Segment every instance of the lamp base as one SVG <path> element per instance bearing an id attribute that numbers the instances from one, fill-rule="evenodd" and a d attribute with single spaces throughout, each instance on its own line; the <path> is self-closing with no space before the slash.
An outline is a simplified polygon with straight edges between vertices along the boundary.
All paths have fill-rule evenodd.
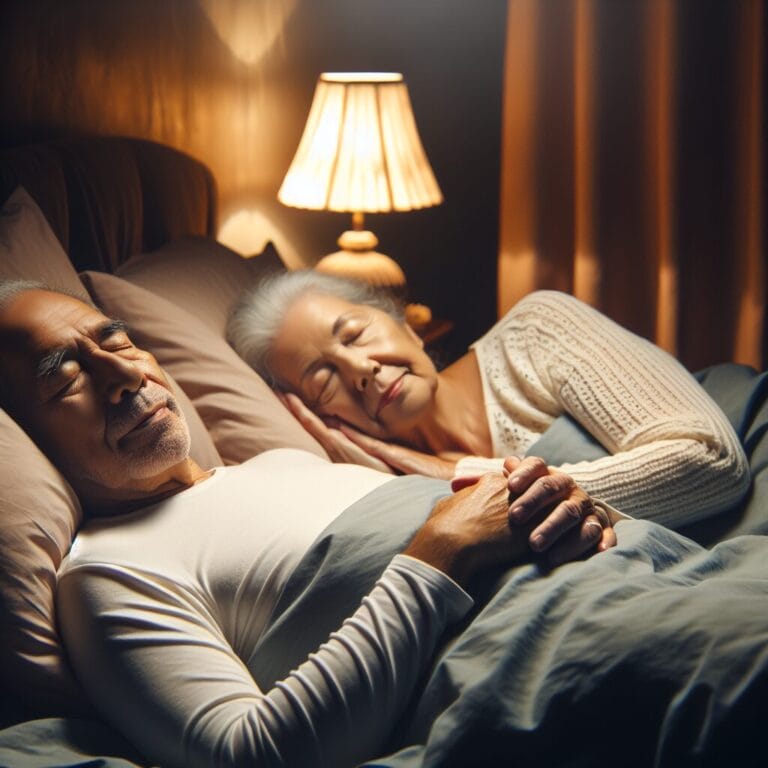
<path id="1" fill-rule="evenodd" d="M 350 230 L 343 233 L 338 240 L 341 250 L 325 256 L 314 266 L 318 271 L 337 276 L 355 279 L 383 288 L 399 288 L 404 286 L 406 281 L 404 273 L 398 264 L 388 256 L 372 249 L 379 243 L 377 237 L 369 230 Z"/>

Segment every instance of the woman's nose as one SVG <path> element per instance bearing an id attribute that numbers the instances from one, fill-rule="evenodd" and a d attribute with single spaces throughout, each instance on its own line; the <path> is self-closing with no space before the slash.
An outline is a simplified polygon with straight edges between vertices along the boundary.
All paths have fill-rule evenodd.
<path id="1" fill-rule="evenodd" d="M 353 366 L 352 376 L 355 389 L 360 392 L 365 391 L 371 383 L 375 377 L 381 370 L 381 366 L 375 361 L 365 358 L 366 359 L 357 360 Z"/>

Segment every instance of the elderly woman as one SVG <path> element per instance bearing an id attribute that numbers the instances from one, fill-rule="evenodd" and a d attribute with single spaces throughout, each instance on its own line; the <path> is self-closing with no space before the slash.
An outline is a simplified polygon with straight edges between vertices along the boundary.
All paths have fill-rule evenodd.
<path id="1" fill-rule="evenodd" d="M 569 295 L 542 290 L 523 299 L 462 357 L 438 372 L 418 337 L 387 298 L 364 285 L 305 270 L 285 273 L 266 280 L 244 298 L 230 319 L 228 334 L 232 345 L 250 365 L 285 395 L 285 402 L 334 459 L 454 479 L 473 476 L 500 465 L 502 456 L 523 455 L 560 415 L 569 414 L 609 451 L 603 458 L 558 467 L 589 493 L 627 513 L 677 527 L 733 506 L 749 486 L 747 462 L 736 435 L 723 413 L 676 359 Z"/>

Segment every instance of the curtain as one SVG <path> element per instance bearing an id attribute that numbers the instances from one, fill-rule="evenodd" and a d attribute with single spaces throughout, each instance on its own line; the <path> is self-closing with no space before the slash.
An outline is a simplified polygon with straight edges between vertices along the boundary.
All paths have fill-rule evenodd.
<path id="1" fill-rule="evenodd" d="M 508 0 L 500 209 L 499 314 L 532 290 L 546 288 L 568 291 L 676 355 L 692 370 L 728 360 L 766 368 L 766 154 L 764 142 L 766 94 L 766 11 L 761 0 Z"/>

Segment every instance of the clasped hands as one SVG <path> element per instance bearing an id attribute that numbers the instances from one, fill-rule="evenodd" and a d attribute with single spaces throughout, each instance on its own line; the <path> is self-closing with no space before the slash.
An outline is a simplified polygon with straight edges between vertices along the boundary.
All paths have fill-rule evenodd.
<path id="1" fill-rule="evenodd" d="M 504 462 L 502 473 L 488 473 L 478 477 L 460 478 L 453 481 L 454 494 L 439 503 L 406 552 L 429 562 L 435 558 L 447 562 L 431 564 L 462 579 L 481 564 L 486 567 L 520 560 L 533 551 L 543 554 L 551 565 L 557 565 L 580 557 L 591 551 L 603 551 L 616 545 L 616 537 L 610 512 L 595 502 L 570 476 L 551 467 L 539 457 L 508 457 Z M 386 472 L 398 471 L 448 479 L 454 476 L 455 460 L 438 457 L 370 437 L 342 423 L 330 427 L 297 397 L 289 394 L 280 396 L 284 403 L 305 428 L 321 443 L 334 461 L 362 464 Z M 460 559 L 455 558 L 455 551 L 463 551 Z"/>

